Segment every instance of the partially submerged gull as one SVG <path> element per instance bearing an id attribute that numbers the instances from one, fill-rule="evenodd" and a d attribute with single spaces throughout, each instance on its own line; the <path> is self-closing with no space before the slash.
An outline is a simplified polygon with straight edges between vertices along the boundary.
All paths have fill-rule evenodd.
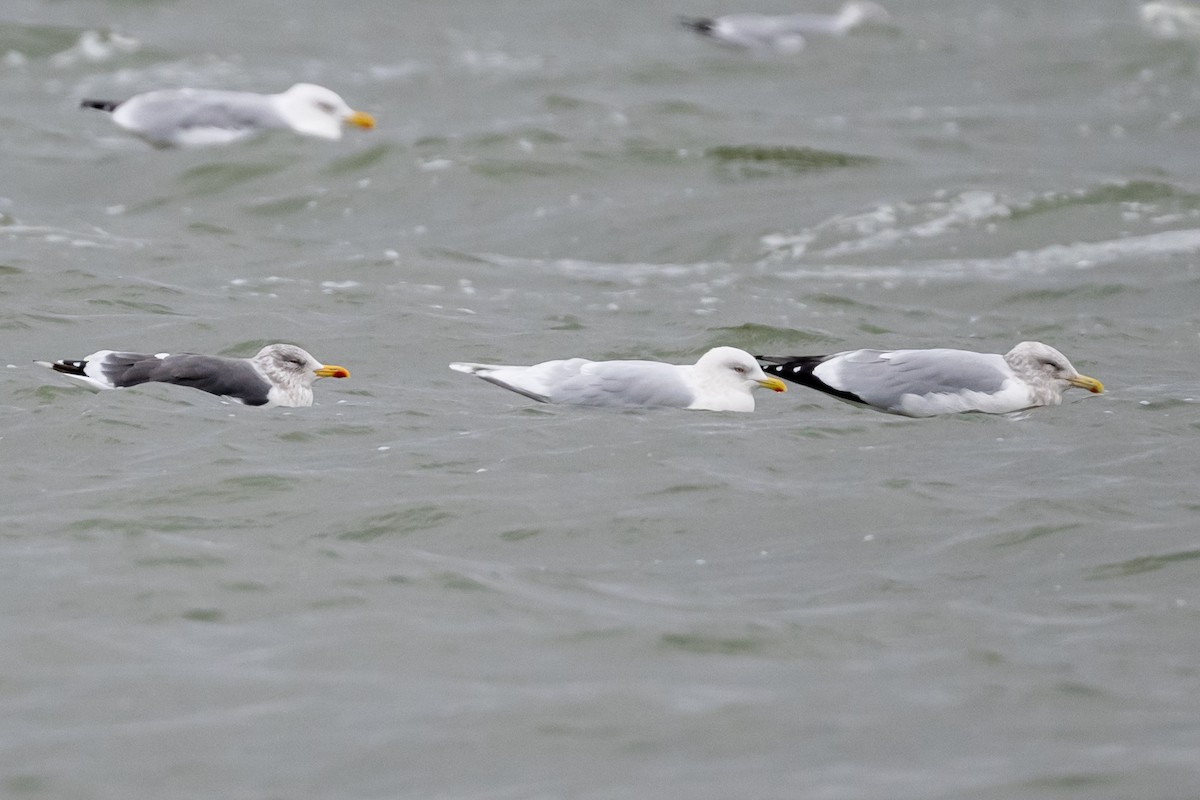
<path id="1" fill-rule="evenodd" d="M 158 353 L 152 355 L 110 350 L 100 350 L 79 360 L 40 361 L 36 363 L 67 375 L 94 389 L 113 389 L 135 386 L 150 382 L 159 382 L 185 386 L 238 401 L 245 405 L 299 407 L 313 405 L 313 381 L 323 377 L 348 378 L 350 373 L 343 367 L 323 364 L 303 349 L 289 344 L 273 344 L 262 348 L 253 358 L 235 358 L 203 355 Z"/>
<path id="2" fill-rule="evenodd" d="M 531 366 L 512 366 L 470 363 L 451 363 L 450 369 L 474 375 L 540 402 L 613 407 L 669 407 L 706 410 L 751 412 L 756 405 L 751 390 L 761 387 L 781 392 L 787 389 L 780 379 L 767 376 L 748 352 L 731 347 L 717 347 L 707 352 L 693 365 L 678 365 L 655 361 L 625 360 L 596 362 L 580 358 L 549 361 Z"/>
<path id="3" fill-rule="evenodd" d="M 84 99 L 80 107 L 110 112 L 116 124 L 156 146 L 197 146 L 229 143 L 268 129 L 289 129 L 301 134 L 334 140 L 341 138 L 343 124 L 368 129 L 374 127 L 374 118 L 368 113 L 354 110 L 337 94 L 327 88 L 300 82 L 283 93 L 275 94 L 199 89 L 163 89 L 136 95 L 124 101 Z"/>
<path id="4" fill-rule="evenodd" d="M 796 52 L 803 48 L 806 35 L 842 36 L 857 28 L 870 25 L 888 25 L 892 19 L 883 7 L 868 0 L 849 0 L 837 14 L 800 13 L 781 15 L 768 15 L 756 13 L 737 13 L 708 18 L 680 18 L 681 24 L 718 43 L 737 48 L 768 48 L 786 52 Z"/>
<path id="5" fill-rule="evenodd" d="M 756 356 L 767 373 L 820 391 L 847 402 L 895 414 L 917 417 L 963 412 L 1006 413 L 1032 407 L 1060 404 L 1064 390 L 1075 386 L 1097 394 L 1104 390 L 1099 380 L 1078 373 L 1064 355 L 1051 346 L 1038 342 L 1022 342 L 1004 355 L 949 349 L 903 350 L 858 350 L 818 356 Z"/>

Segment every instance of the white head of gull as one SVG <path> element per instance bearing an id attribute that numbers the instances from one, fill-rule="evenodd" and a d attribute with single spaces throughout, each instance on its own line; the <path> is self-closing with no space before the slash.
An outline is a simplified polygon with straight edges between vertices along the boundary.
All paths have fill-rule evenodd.
<path id="1" fill-rule="evenodd" d="M 282 93 L 271 96 L 278 113 L 290 127 L 298 133 L 334 140 L 341 139 L 344 123 L 367 129 L 374 127 L 374 119 L 368 114 L 354 110 L 338 94 L 322 86 L 306 83 L 298 83 Z"/>
<path id="2" fill-rule="evenodd" d="M 1141 23 L 1151 34 L 1164 39 L 1200 39 L 1200 6 L 1180 0 L 1166 0 L 1162 2 L 1148 2 L 1141 5 L 1138 10 Z"/>

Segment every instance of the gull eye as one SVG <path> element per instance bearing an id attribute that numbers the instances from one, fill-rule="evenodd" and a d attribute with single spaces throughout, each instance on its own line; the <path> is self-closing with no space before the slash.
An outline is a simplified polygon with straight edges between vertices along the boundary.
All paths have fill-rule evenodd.
<path id="1" fill-rule="evenodd" d="M 322 111 L 329 114 L 332 114 L 336 112 L 336 108 L 333 104 L 326 101 L 316 101 L 316 106 Z"/>
<path id="2" fill-rule="evenodd" d="M 736 373 L 741 374 L 745 374 L 747 370 L 742 366 L 734 366 L 733 368 Z"/>

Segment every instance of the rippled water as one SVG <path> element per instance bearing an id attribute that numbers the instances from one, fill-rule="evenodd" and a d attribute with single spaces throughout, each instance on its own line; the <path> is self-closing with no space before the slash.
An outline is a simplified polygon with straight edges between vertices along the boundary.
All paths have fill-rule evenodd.
<path id="1" fill-rule="evenodd" d="M 494 2 L 291 4 L 281 20 L 256 4 L 13 0 L 0 15 L 0 295 L 4 536 L 0 536 L 0 796 L 19 798 L 988 798 L 1185 798 L 1199 791 L 1197 348 L 1200 331 L 1200 44 L 1151 37 L 1129 3 L 891 1 L 895 29 L 821 42 L 783 58 L 720 50 L 673 26 L 675 15 L 793 8 L 775 1 L 724 9 L 676 0 L 634 4 Z M 999 352 L 1028 337 L 1052 342 L 1110 391 L 1016 416 L 908 420 L 860 410 L 803 390 L 761 397 L 755 415 L 548 408 L 445 368 L 453 359 L 523 363 L 569 355 L 690 360 L 712 345 L 809 354 L 862 346 L 949 346 Z M 76 103 L 174 84 L 279 91 L 298 79 L 325 83 L 380 121 L 333 144 L 277 134 L 219 150 L 155 151 Z M 351 381 L 321 381 L 313 409 L 248 409 L 167 385 L 92 395 L 31 364 L 108 347 L 244 354 L 283 339 L 352 370 Z"/>

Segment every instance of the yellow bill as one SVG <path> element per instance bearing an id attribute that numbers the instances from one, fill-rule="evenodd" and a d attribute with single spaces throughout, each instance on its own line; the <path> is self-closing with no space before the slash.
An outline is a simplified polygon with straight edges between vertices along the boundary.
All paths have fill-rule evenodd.
<path id="1" fill-rule="evenodd" d="M 325 378 L 329 377 L 336 378 L 349 378 L 350 374 L 348 370 L 343 367 L 335 365 L 324 365 L 314 371 L 315 375 L 320 378 Z"/>

